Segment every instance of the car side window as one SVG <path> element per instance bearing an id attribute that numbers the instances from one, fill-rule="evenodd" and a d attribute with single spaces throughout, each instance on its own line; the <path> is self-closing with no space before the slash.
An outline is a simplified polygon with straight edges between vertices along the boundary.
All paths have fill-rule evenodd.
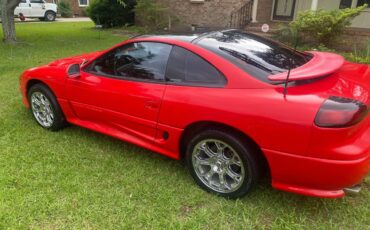
<path id="1" fill-rule="evenodd" d="M 176 84 L 197 86 L 212 87 L 223 87 L 226 83 L 226 79 L 216 68 L 199 56 L 183 48 L 176 46 L 174 46 L 171 53 L 167 68 L 166 75 L 166 79 L 169 84 Z"/>
<path id="2" fill-rule="evenodd" d="M 111 51 L 94 61 L 90 67 L 87 67 L 87 71 L 100 75 L 118 78 L 127 79 L 127 78 L 135 80 L 164 81 L 165 72 L 168 60 L 172 47 L 171 45 L 153 42 L 137 42 L 135 43 L 131 43 L 115 49 Z"/>
<path id="3" fill-rule="evenodd" d="M 32 0 L 29 2 L 34 3 L 44 3 L 44 1 L 42 0 Z"/>

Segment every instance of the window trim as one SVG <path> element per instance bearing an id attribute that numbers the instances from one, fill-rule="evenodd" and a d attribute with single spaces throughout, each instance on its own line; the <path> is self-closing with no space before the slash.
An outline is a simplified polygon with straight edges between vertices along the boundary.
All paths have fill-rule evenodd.
<path id="1" fill-rule="evenodd" d="M 168 61 L 167 63 L 167 66 L 165 74 L 165 81 L 167 85 L 184 86 L 194 87 L 213 88 L 226 88 L 227 84 L 228 84 L 228 80 L 225 76 L 217 67 L 201 56 L 186 48 L 181 46 L 175 45 L 173 45 L 171 52 L 169 56 L 169 60 L 171 57 L 171 55 L 175 47 L 178 47 L 183 49 L 197 56 L 214 68 L 224 80 L 224 83 L 206 83 L 186 82 L 171 82 L 167 76 Z"/>
<path id="2" fill-rule="evenodd" d="M 165 79 L 161 80 L 156 80 L 144 79 L 129 77 L 120 77 L 113 75 L 107 74 L 97 73 L 93 71 L 87 71 L 84 69 L 83 68 L 82 72 L 94 75 L 96 77 L 100 77 L 113 79 L 126 81 L 135 82 L 149 83 L 158 84 L 166 84 L 166 83 Z"/>
<path id="3" fill-rule="evenodd" d="M 356 1 L 355 6 L 356 7 L 354 8 L 359 7 L 363 5 L 359 5 L 359 1 L 358 0 L 354 0 Z M 369 11 L 370 9 L 370 2 L 367 7 L 367 8 L 364 9 L 365 11 Z"/>
<path id="4" fill-rule="evenodd" d="M 42 0 L 30 0 L 29 3 L 34 4 L 44 4 L 46 3 Z M 33 1 L 39 1 L 37 2 L 31 2 Z M 24 3 L 23 1 L 22 3 Z"/>
<path id="5" fill-rule="evenodd" d="M 80 0 L 77 0 L 78 2 L 79 7 L 85 7 L 89 6 L 89 0 L 86 0 L 87 2 L 86 6 L 85 4 L 80 4 Z"/>
<path id="6" fill-rule="evenodd" d="M 145 79 L 130 77 L 117 76 L 108 74 L 100 73 L 98 73 L 94 71 L 88 70 L 89 69 L 95 64 L 96 60 L 111 52 L 115 50 L 131 44 L 138 43 L 158 43 L 165 44 L 171 47 L 171 50 L 169 56 L 170 57 L 174 45 L 163 42 L 151 41 L 133 41 L 114 48 L 109 50 L 101 55 L 97 57 L 91 62 L 85 66 L 83 67 L 82 72 L 92 74 L 97 77 L 101 77 L 114 79 L 127 81 L 136 82 L 150 83 L 159 84 L 166 84 L 166 75 L 169 57 L 167 60 L 164 76 L 164 78 L 160 80 L 156 79 Z"/>

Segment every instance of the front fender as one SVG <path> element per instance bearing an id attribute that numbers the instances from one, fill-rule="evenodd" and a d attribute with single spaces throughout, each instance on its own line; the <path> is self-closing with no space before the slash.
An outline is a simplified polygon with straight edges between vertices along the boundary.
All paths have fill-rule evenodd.
<path id="1" fill-rule="evenodd" d="M 22 94 L 22 100 L 26 107 L 29 107 L 27 96 L 28 91 L 31 86 L 36 83 L 42 83 L 49 87 L 53 93 L 58 99 L 62 99 L 66 98 L 66 89 L 65 85 L 66 81 L 66 66 L 40 66 L 42 67 L 32 68 L 27 70 L 20 76 L 19 83 L 20 90 Z"/>

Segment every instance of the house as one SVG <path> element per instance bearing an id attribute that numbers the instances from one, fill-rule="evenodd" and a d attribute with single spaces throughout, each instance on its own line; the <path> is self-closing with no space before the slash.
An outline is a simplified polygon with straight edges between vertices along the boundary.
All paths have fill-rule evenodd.
<path id="1" fill-rule="evenodd" d="M 277 21 L 290 21 L 295 19 L 298 15 L 300 11 L 311 10 L 317 10 L 321 9 L 328 10 L 333 10 L 347 8 L 354 8 L 358 6 L 361 6 L 367 3 L 369 7 L 370 7 L 370 0 L 254 0 L 253 4 L 252 13 L 252 22 L 267 23 Z M 351 27 L 355 28 L 359 28 L 370 29 L 370 9 L 367 8 L 357 17 L 352 21 Z"/>
<path id="2" fill-rule="evenodd" d="M 309 10 L 318 10 L 320 9 L 331 10 L 347 8 L 354 8 L 363 5 L 367 3 L 369 7 L 363 11 L 360 15 L 353 20 L 351 27 L 355 28 L 370 29 L 370 0 L 155 0 L 170 8 L 173 15 L 176 15 L 181 25 L 189 27 L 193 25 L 212 28 L 233 27 L 244 28 L 249 22 L 262 24 L 263 23 L 288 22 L 295 19 L 298 15 L 300 11 Z M 90 0 L 64 0 L 69 2 L 74 16 L 85 16 L 84 12 Z"/>
<path id="3" fill-rule="evenodd" d="M 89 4 L 89 0 L 66 0 L 69 2 L 74 16 L 80 17 L 82 16 L 86 16 L 85 10 L 86 8 Z"/>
<path id="4" fill-rule="evenodd" d="M 71 8 L 73 16 L 76 17 L 81 17 L 86 16 L 85 10 L 86 8 L 89 4 L 89 0 L 44 0 L 49 3 L 53 3 L 57 4 L 62 1 L 68 2 Z"/>
<path id="5" fill-rule="evenodd" d="M 296 18 L 300 12 L 307 10 L 334 10 L 348 8 L 353 8 L 367 4 L 369 7 L 362 11 L 360 15 L 354 18 L 351 25 L 340 38 L 342 44 L 337 45 L 337 49 L 348 51 L 357 48 L 362 49 L 366 48 L 370 38 L 370 0 L 157 0 L 170 8 L 171 13 L 177 17 L 179 22 L 183 28 L 199 28 L 200 31 L 203 28 L 211 29 L 212 28 L 237 28 L 242 29 L 265 36 L 270 36 L 280 24 L 288 23 Z M 266 23 L 272 28 L 268 34 L 261 32 L 261 26 Z"/>
<path id="6" fill-rule="evenodd" d="M 370 6 L 370 0 L 157 0 L 170 8 L 172 13 L 177 16 L 182 24 L 187 26 L 196 25 L 203 27 L 245 27 L 249 22 L 256 23 L 288 22 L 295 19 L 300 11 L 309 10 L 316 10 L 320 9 L 331 10 L 360 6 L 366 3 Z M 352 27 L 359 28 L 370 29 L 370 7 L 353 20 Z"/>

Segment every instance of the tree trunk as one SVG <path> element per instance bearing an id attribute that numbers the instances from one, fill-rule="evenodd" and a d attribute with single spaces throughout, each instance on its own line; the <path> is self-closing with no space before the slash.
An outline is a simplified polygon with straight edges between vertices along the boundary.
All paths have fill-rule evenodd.
<path id="1" fill-rule="evenodd" d="M 3 9 L 1 14 L 2 16 L 3 40 L 6 43 L 16 43 L 16 35 L 14 21 L 14 17 L 13 12 L 9 13 L 10 12 L 4 12 Z"/>
<path id="2" fill-rule="evenodd" d="M 15 7 L 19 4 L 20 0 L 0 0 L 0 5 L 1 17 L 3 33 L 3 40 L 5 43 L 9 43 L 13 44 L 16 43 L 16 35 L 14 19 L 14 11 Z"/>

